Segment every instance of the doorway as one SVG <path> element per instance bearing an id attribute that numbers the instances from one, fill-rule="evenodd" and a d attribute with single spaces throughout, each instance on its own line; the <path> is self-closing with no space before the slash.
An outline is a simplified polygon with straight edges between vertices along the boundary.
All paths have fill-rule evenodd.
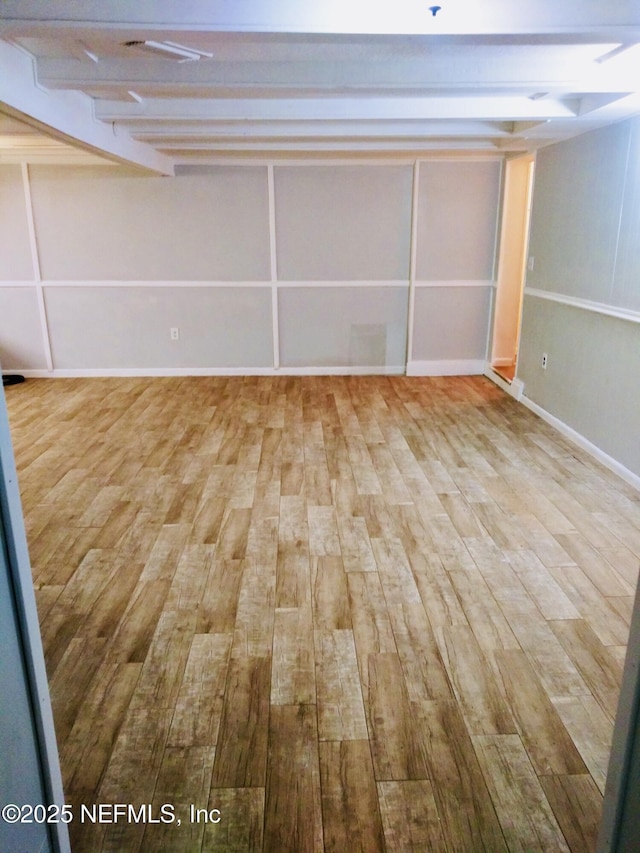
<path id="1" fill-rule="evenodd" d="M 528 237 L 534 170 L 534 159 L 533 154 L 506 160 L 505 175 L 505 184 L 499 256 L 491 358 L 491 368 L 507 382 L 511 383 L 516 376 L 523 296 L 527 258 Z"/>

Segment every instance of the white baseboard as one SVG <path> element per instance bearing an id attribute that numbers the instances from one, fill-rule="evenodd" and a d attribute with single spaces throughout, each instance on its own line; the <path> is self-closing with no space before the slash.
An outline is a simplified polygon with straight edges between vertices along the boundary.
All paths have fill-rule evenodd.
<path id="1" fill-rule="evenodd" d="M 271 367 L 169 368 L 110 368 L 68 369 L 60 368 L 49 371 L 45 369 L 8 369 L 1 372 L 8 374 L 18 373 L 28 378 L 90 378 L 113 377 L 175 377 L 198 376 L 253 376 L 306 375 L 404 375 L 406 369 L 402 366 L 338 366 L 286 367 L 275 368 Z"/>
<path id="2" fill-rule="evenodd" d="M 183 376 L 234 375 L 272 375 L 277 372 L 270 368 L 91 368 L 87 369 L 81 368 L 68 369 L 58 368 L 51 371 L 44 369 L 31 369 L 8 371 L 2 373 L 18 372 L 27 378 L 94 378 L 117 377 L 160 377 Z"/>
<path id="3" fill-rule="evenodd" d="M 487 362 L 484 371 L 484 375 L 514 398 L 519 401 L 521 400 L 524 392 L 524 383 L 520 380 L 515 378 L 510 382 L 506 380 L 493 370 L 490 362 Z"/>
<path id="4" fill-rule="evenodd" d="M 332 366 L 328 367 L 324 366 L 302 367 L 281 367 L 273 373 L 280 375 L 308 375 L 312 376 L 323 375 L 405 375 L 405 365 L 392 366 Z"/>
<path id="5" fill-rule="evenodd" d="M 484 375 L 512 396 L 578 446 L 610 470 L 619 476 L 629 484 L 640 491 L 640 477 L 598 447 L 576 431 L 524 395 L 524 384 L 521 380 L 515 379 L 509 383 L 493 371 L 488 361 Z"/>
<path id="6" fill-rule="evenodd" d="M 537 415 L 556 429 L 564 436 L 591 455 L 595 459 L 635 488 L 640 491 L 640 477 L 616 460 L 565 423 L 548 412 L 536 403 L 523 395 L 520 402 Z"/>
<path id="7" fill-rule="evenodd" d="M 481 359 L 476 360 L 470 359 L 462 359 L 458 360 L 447 360 L 413 361 L 408 362 L 406 370 L 406 376 L 443 376 L 466 375 L 480 375 L 484 373 L 486 362 Z"/>

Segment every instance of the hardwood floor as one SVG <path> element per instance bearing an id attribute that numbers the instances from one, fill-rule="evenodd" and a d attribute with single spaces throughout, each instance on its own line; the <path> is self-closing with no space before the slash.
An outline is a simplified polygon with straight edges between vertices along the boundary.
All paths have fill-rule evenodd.
<path id="1" fill-rule="evenodd" d="M 409 851 L 593 851 L 640 554 L 640 496 L 484 378 L 324 377 L 34 380 L 6 390 L 65 785 L 76 815 L 71 827 L 73 851 L 271 851 L 275 853 Z M 154 819 L 168 803 L 182 823 L 80 821 L 80 806 L 101 803 L 150 804 Z"/>

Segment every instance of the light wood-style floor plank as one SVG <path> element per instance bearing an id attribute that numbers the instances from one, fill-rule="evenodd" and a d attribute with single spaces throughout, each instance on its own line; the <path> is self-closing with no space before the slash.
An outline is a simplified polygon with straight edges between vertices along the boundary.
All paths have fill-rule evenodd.
<path id="1" fill-rule="evenodd" d="M 261 787 L 253 788 L 212 788 L 205 809 L 212 819 L 204 823 L 204 836 L 201 850 L 205 853 L 254 853 L 263 849 L 265 789 Z"/>
<path id="2" fill-rule="evenodd" d="M 95 672 L 93 680 L 85 695 L 83 713 L 76 720 L 65 743 L 61 763 L 64 774 L 63 782 L 65 791 L 69 793 L 80 791 L 95 795 L 112 752 L 116 738 L 128 709 L 142 667 L 141 663 L 125 664 L 104 663 Z"/>
<path id="3" fill-rule="evenodd" d="M 508 848 L 496 815 L 495 807 L 483 773 L 461 714 L 452 700 L 442 702 L 412 702 L 412 712 L 428 735 L 426 742 L 429 773 L 445 845 L 451 845 L 452 849 L 506 852 Z"/>
<path id="4" fill-rule="evenodd" d="M 321 742 L 320 747 L 320 770 L 322 793 L 322 807 L 324 834 L 324 850 L 330 853 L 341 853 L 348 850 L 358 851 L 362 853 L 381 853 L 385 850 L 379 803 L 368 741 L 351 740 L 338 742 Z"/>
<path id="5" fill-rule="evenodd" d="M 428 778 L 429 774 L 425 757 L 423 739 L 418 722 L 413 718 L 400 660 L 397 655 L 387 654 L 368 655 L 368 692 L 367 701 L 369 737 L 376 779 L 380 781 Z"/>
<path id="6" fill-rule="evenodd" d="M 534 851 L 594 849 L 640 554 L 640 499 L 636 492 L 483 377 L 247 376 L 32 380 L 6 390 L 67 799 L 76 809 L 102 802 L 173 806 L 182 824 L 71 824 L 73 853 L 135 853 L 151 850 L 297 853 L 301 851 Z"/>
<path id="7" fill-rule="evenodd" d="M 264 786 L 266 767 L 269 701 L 269 678 L 270 662 L 268 658 L 246 658 L 233 659 L 230 664 L 218 740 L 219 746 L 214 767 L 213 782 L 214 787 L 225 787 Z"/>
<path id="8" fill-rule="evenodd" d="M 315 637 L 316 678 L 319 736 L 321 740 L 358 740 L 367 738 L 367 731 L 362 690 L 359 682 L 358 667 L 353 632 L 349 630 L 334 630 L 330 631 L 316 630 Z"/>
<path id="9" fill-rule="evenodd" d="M 618 696 L 622 679 L 622 665 L 619 659 L 612 655 L 607 647 L 602 644 L 587 622 L 580 620 L 551 621 L 551 627 L 569 656 L 575 664 L 589 688 L 591 693 L 613 720 L 615 716 Z"/>
<path id="10" fill-rule="evenodd" d="M 274 621 L 273 642 L 273 659 L 271 671 L 271 705 L 309 705 L 316 702 L 314 643 L 311 611 L 309 607 L 301 608 L 276 609 Z"/>
<path id="11" fill-rule="evenodd" d="M 191 805 L 201 809 L 208 802 L 215 751 L 215 747 L 191 746 L 187 747 L 166 747 L 160 768 L 152 803 L 154 818 L 160 822 L 146 824 L 141 847 L 147 853 L 163 853 L 168 850 L 185 853 L 201 848 L 205 825 L 190 820 Z M 176 817 L 170 823 L 168 817 Z M 163 817 L 167 818 L 167 822 L 162 821 Z"/>
<path id="12" fill-rule="evenodd" d="M 577 749 L 561 721 L 553 704 L 544 690 L 524 652 L 516 650 L 495 652 L 508 701 L 517 721 L 520 735 L 530 760 L 539 776 L 581 774 L 587 771 Z"/>
<path id="13" fill-rule="evenodd" d="M 554 775 L 541 777 L 541 784 L 571 851 L 583 850 L 587 853 L 595 853 L 602 807 L 601 796 L 592 778 L 588 775 L 576 775 L 572 776 Z"/>
<path id="14" fill-rule="evenodd" d="M 447 846 L 442 829 L 431 782 L 426 780 L 410 780 L 399 782 L 378 782 L 378 793 L 387 853 L 422 853 L 426 851 L 446 850 Z M 361 849 L 374 851 L 379 848 L 373 847 Z"/>
<path id="15" fill-rule="evenodd" d="M 510 852 L 521 853 L 544 853 L 551 850 L 561 853 L 568 853 L 569 848 L 519 737 L 515 735 L 477 735 L 473 740 Z"/>
<path id="16" fill-rule="evenodd" d="M 340 557 L 314 557 L 311 562 L 311 572 L 310 581 L 312 593 L 313 625 L 326 630 L 336 630 L 351 629 L 352 625 L 344 563 Z"/>
<path id="17" fill-rule="evenodd" d="M 324 850 L 320 793 L 320 776 L 318 752 L 318 734 L 315 705 L 296 705 L 272 706 L 269 727 L 269 749 L 265 804 L 265 821 L 264 852 L 274 853 L 287 850 L 303 853 L 320 853 Z"/>
<path id="18" fill-rule="evenodd" d="M 604 793 L 609 756 L 613 733 L 613 722 L 591 694 L 578 697 L 561 697 L 552 700 L 562 721 L 578 750 L 600 792 Z"/>
<path id="19" fill-rule="evenodd" d="M 204 747 L 213 746 L 217 743 L 225 692 L 231 643 L 231 636 L 227 634 L 195 634 L 192 638 L 182 678 L 176 699 L 174 713 L 168 738 L 168 744 L 173 747 Z"/>
<path id="20" fill-rule="evenodd" d="M 445 665 L 468 729 L 471 734 L 507 734 L 516 732 L 515 723 L 510 708 L 499 689 L 490 667 L 482 652 L 471 629 L 465 626 L 445 628 L 443 632 L 443 647 L 442 651 Z"/>

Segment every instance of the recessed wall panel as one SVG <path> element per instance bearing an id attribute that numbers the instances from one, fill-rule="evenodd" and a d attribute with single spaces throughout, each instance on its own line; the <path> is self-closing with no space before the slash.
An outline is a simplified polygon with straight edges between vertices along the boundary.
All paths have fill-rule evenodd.
<path id="1" fill-rule="evenodd" d="M 353 281 L 408 280 L 410 244 L 412 172 L 411 166 L 338 165 L 332 166 L 278 167 L 275 171 L 275 192 L 278 276 L 280 280 Z"/>
<path id="2" fill-rule="evenodd" d="M 631 132 L 622 210 L 620 220 L 620 228 L 611 301 L 613 305 L 640 312 L 640 119 L 629 124 Z"/>
<path id="3" fill-rule="evenodd" d="M 332 287 L 286 287 L 279 291 L 280 351 L 282 367 L 333 367 L 396 368 L 402 371 L 405 361 L 408 287 L 356 287 L 343 285 Z"/>
<path id="4" fill-rule="evenodd" d="M 0 281 L 25 281 L 35 279 L 31 255 L 25 197 L 20 166 L 12 165 L 0 165 Z"/>
<path id="5" fill-rule="evenodd" d="M 270 367 L 273 363 L 271 306 L 270 288 L 248 287 L 67 287 L 48 287 L 45 293 L 54 365 L 56 369 L 195 368 L 233 368 Z M 171 328 L 178 328 L 179 340 L 171 340 Z"/>
<path id="6" fill-rule="evenodd" d="M 0 287 L 0 365 L 4 370 L 13 369 L 46 369 L 46 359 L 36 291 L 35 287 L 22 286 L 20 287 Z"/>
<path id="7" fill-rule="evenodd" d="M 67 169 L 41 166 L 32 169 L 32 192 L 36 230 L 43 278 L 51 280 L 97 280 L 142 281 L 191 280 L 228 281 L 265 280 L 269 278 L 269 249 L 267 167 L 211 167 L 205 172 L 168 177 L 142 177 L 114 167 L 87 167 Z"/>
<path id="8" fill-rule="evenodd" d="M 640 443 L 638 439 L 638 425 L 640 421 L 640 396 L 638 392 L 638 377 L 640 373 L 640 328 L 638 324 L 525 294 L 521 341 L 518 365 L 518 377 L 523 380 L 526 396 L 640 477 Z M 542 353 L 547 353 L 547 366 L 544 371 L 541 366 Z"/>
<path id="9" fill-rule="evenodd" d="M 527 286 L 603 303 L 611 303 L 615 258 L 624 188 L 629 141 L 630 126 L 628 122 L 584 134 L 560 144 L 541 149 L 537 154 L 530 234 L 529 257 L 534 259 L 533 268 L 527 272 Z"/>
<path id="10" fill-rule="evenodd" d="M 487 286 L 465 287 L 420 287 L 416 289 L 414 305 L 413 361 L 463 360 L 484 359 L 486 355 L 491 295 L 491 288 Z"/>
<path id="11" fill-rule="evenodd" d="M 497 161 L 429 161 L 420 163 L 419 176 L 416 263 L 416 279 L 421 280 L 490 280 L 494 278 L 494 261 L 499 200 L 501 163 Z"/>

